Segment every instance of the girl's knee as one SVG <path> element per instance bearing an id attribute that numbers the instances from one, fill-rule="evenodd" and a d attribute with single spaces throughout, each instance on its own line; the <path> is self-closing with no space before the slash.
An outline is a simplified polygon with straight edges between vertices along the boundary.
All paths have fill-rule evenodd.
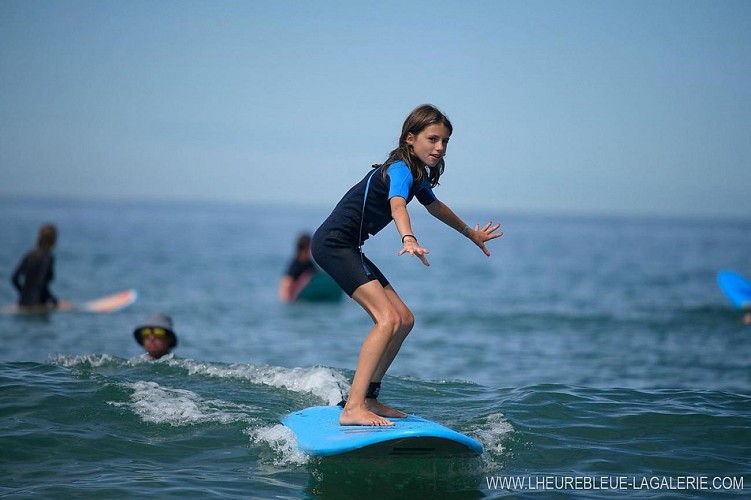
<path id="1" fill-rule="evenodd" d="M 409 333 L 412 329 L 414 325 L 415 321 L 414 316 L 411 311 L 407 309 L 406 311 L 402 313 L 400 319 L 402 327 L 401 328 L 405 335 Z"/>
<path id="2" fill-rule="evenodd" d="M 402 337 L 406 337 L 412 329 L 415 322 L 415 318 L 412 312 L 405 306 L 400 307 L 395 307 L 394 312 L 398 317 L 398 321 L 397 330 L 394 332 L 398 335 Z"/>
<path id="3" fill-rule="evenodd" d="M 398 334 L 403 328 L 403 321 L 402 317 L 396 309 L 391 309 L 391 310 L 384 312 L 377 323 L 379 323 L 392 337 Z"/>

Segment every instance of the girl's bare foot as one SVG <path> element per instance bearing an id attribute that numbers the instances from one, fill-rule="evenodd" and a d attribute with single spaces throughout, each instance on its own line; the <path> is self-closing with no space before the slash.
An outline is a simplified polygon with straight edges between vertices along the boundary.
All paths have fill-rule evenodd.
<path id="1" fill-rule="evenodd" d="M 374 413 L 364 406 L 349 408 L 345 406 L 341 413 L 339 420 L 340 425 L 352 425 L 375 426 L 393 426 L 394 423 Z"/>
<path id="2" fill-rule="evenodd" d="M 408 415 L 405 413 L 398 410 L 392 408 L 380 402 L 376 399 L 372 398 L 368 398 L 366 401 L 366 405 L 370 410 L 376 414 L 384 417 L 395 418 L 406 418 Z"/>

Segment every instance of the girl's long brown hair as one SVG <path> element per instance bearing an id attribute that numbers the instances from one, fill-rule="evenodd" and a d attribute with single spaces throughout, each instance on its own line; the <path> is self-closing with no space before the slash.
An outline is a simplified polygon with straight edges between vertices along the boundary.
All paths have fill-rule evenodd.
<path id="1" fill-rule="evenodd" d="M 425 166 L 418 158 L 411 145 L 407 144 L 407 137 L 410 133 L 415 137 L 427 127 L 434 124 L 443 124 L 449 131 L 449 136 L 453 131 L 453 127 L 447 116 L 434 106 L 429 104 L 423 104 L 414 109 L 405 120 L 397 148 L 390 152 L 388 160 L 382 164 L 384 168 L 382 174 L 385 180 L 388 167 L 398 161 L 404 161 L 411 171 L 415 183 L 421 182 L 427 170 L 427 174 L 431 187 L 439 185 L 439 179 L 445 168 L 445 163 L 442 157 L 434 167 Z M 382 165 L 373 164 L 374 169 Z"/>

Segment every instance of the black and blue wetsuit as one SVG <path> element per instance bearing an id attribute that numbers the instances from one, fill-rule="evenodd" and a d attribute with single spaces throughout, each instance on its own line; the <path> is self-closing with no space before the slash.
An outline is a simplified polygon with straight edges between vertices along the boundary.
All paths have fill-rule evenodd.
<path id="1" fill-rule="evenodd" d="M 328 217 L 314 234 L 312 241 L 312 253 L 316 263 L 328 273 L 350 297 L 360 285 L 376 279 L 385 287 L 389 282 L 377 267 L 362 253 L 361 246 L 368 237 L 377 233 L 392 221 L 389 199 L 395 196 L 401 196 L 408 203 L 415 197 L 423 205 L 429 205 L 437 200 L 428 181 L 427 171 L 419 184 L 415 185 L 411 171 L 402 160 L 388 166 L 385 178 L 382 174 L 383 167 L 376 168 L 347 192 Z"/>

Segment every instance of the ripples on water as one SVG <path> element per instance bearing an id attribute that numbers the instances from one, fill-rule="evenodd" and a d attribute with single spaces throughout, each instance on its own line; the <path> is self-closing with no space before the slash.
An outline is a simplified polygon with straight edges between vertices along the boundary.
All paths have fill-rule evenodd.
<path id="1" fill-rule="evenodd" d="M 388 462 L 312 459 L 298 452 L 291 435 L 279 422 L 288 413 L 310 405 L 335 404 L 348 389 L 356 356 L 370 321 L 351 300 L 332 305 L 282 305 L 276 299 L 276 287 L 298 231 L 314 228 L 326 213 L 230 207 L 14 203 L 0 204 L 1 262 L 9 269 L 30 245 L 39 221 L 56 220 L 61 231 L 55 289 L 62 297 L 87 299 L 123 288 L 137 288 L 141 299 L 131 308 L 113 315 L 60 314 L 38 317 L 0 317 L 0 470 L 0 495 L 63 497 L 217 496 L 242 498 L 357 497 L 463 498 L 494 497 L 504 493 L 487 487 L 488 476 L 733 476 L 750 485 L 751 334 L 715 286 L 716 271 L 727 267 L 751 274 L 751 224 L 737 221 L 678 221 L 617 218 L 509 217 L 502 221 L 507 234 L 493 246 L 490 260 L 423 216 L 415 215 L 415 224 L 432 253 L 430 269 L 397 256 L 387 232 L 365 246 L 416 314 L 417 324 L 384 384 L 383 398 L 398 407 L 447 425 L 480 440 L 486 451 L 480 459 Z M 173 356 L 156 362 L 143 361 L 131 329 L 153 310 L 172 313 L 180 342 Z M 15 299 L 9 287 L 0 291 L 2 303 Z M 577 491 L 578 496 L 599 496 L 605 492 Z M 711 492 L 682 491 L 686 498 Z M 541 491 L 517 491 L 520 495 L 539 496 Z M 626 492 L 648 497 L 655 492 Z"/>
<path id="2" fill-rule="evenodd" d="M 123 496 L 163 492 L 175 495 L 198 489 L 224 496 L 243 496 L 242 490 L 257 492 L 260 497 L 301 493 L 324 497 L 375 491 L 382 493 L 447 494 L 470 498 L 483 492 L 482 479 L 498 475 L 664 475 L 695 474 L 710 475 L 747 474 L 749 444 L 748 413 L 751 398 L 717 391 L 600 389 L 552 384 L 498 390 L 468 382 L 388 378 L 390 401 L 470 435 L 482 443 L 486 451 L 480 459 L 408 459 L 386 463 L 370 460 L 315 460 L 298 452 L 290 432 L 278 422 L 289 411 L 316 404 L 335 404 L 348 387 L 349 372 L 322 367 L 300 368 L 209 363 L 171 357 L 152 363 L 139 358 L 125 360 L 102 354 L 77 357 L 60 356 L 49 363 L 2 363 L 0 381 L 4 388 L 2 411 L 5 422 L 3 464 L 11 473 L 6 492 L 63 495 L 85 491 Z"/>

